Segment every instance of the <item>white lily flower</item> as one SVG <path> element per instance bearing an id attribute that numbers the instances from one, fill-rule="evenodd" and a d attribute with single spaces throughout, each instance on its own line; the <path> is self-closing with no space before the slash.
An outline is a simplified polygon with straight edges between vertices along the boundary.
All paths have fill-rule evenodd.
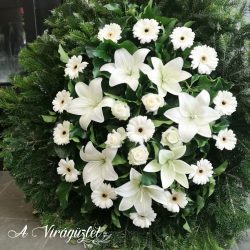
<path id="1" fill-rule="evenodd" d="M 90 182 L 91 188 L 93 191 L 97 188 L 102 184 L 104 180 L 109 181 L 114 181 L 118 179 L 118 176 L 113 167 L 112 162 L 117 153 L 117 149 L 106 148 L 101 152 L 100 152 L 93 146 L 92 142 L 88 142 L 83 152 L 83 148 L 80 152 L 80 156 L 83 161 L 87 162 L 87 163 L 83 169 L 82 176 L 83 176 L 83 180 L 85 185 Z"/>
<path id="2" fill-rule="evenodd" d="M 167 64 L 163 65 L 163 63 L 161 59 L 154 57 L 151 58 L 151 59 L 154 69 L 148 72 L 148 76 L 151 81 L 156 85 L 157 85 L 159 95 L 165 97 L 167 93 L 168 92 L 174 95 L 178 95 L 182 90 L 180 86 L 179 82 L 183 81 L 191 77 L 192 76 L 191 74 L 187 72 L 182 70 L 183 64 L 184 63 L 182 58 L 180 57 L 174 59 L 168 62 Z"/>
<path id="3" fill-rule="evenodd" d="M 212 136 L 211 131 L 209 124 L 214 121 L 220 118 L 220 113 L 209 107 L 210 97 L 209 93 L 204 89 L 200 94 L 194 97 L 186 93 L 179 93 L 179 107 L 170 109 L 165 112 L 164 115 L 171 120 L 179 124 L 178 130 L 182 141 L 186 143 L 190 141 L 196 134 L 209 138 Z"/>
<path id="4" fill-rule="evenodd" d="M 146 186 L 141 184 L 141 180 L 142 176 L 139 172 L 132 168 L 131 167 L 130 174 L 130 181 L 117 188 L 116 189 L 116 193 L 121 196 L 123 197 L 119 206 L 119 211 L 124 211 L 129 209 L 134 206 L 137 212 L 140 213 L 145 212 L 149 210 L 152 210 L 151 206 L 152 204 L 152 199 L 159 203 L 164 204 L 166 203 L 167 198 L 165 193 L 163 189 L 158 186 L 154 185 L 152 185 Z"/>
<path id="5" fill-rule="evenodd" d="M 165 189 L 169 187 L 174 181 L 175 180 L 181 185 L 186 188 L 190 187 L 189 186 L 188 181 L 186 174 L 189 174 L 193 172 L 193 168 L 189 165 L 183 161 L 178 159 L 180 158 L 185 154 L 186 150 L 186 146 L 179 146 L 181 147 L 176 147 L 171 149 L 171 151 L 169 150 L 160 150 L 159 153 L 159 163 L 156 159 L 147 164 L 145 168 L 144 167 L 144 171 L 149 172 L 156 172 L 161 171 L 161 177 L 162 187 Z"/>
<path id="6" fill-rule="evenodd" d="M 136 51 L 132 56 L 126 49 L 123 48 L 121 49 L 116 50 L 114 57 L 115 63 L 110 63 L 106 64 L 101 67 L 100 71 L 106 71 L 110 73 L 111 73 L 109 84 L 111 87 L 124 83 L 128 84 L 134 92 L 137 88 L 139 84 L 140 70 L 144 73 L 146 74 L 151 69 L 148 65 L 144 64 L 144 61 L 147 55 L 150 51 L 149 49 L 140 49 Z"/>
<path id="7" fill-rule="evenodd" d="M 72 100 L 67 110 L 69 113 L 81 116 L 79 122 L 82 128 L 86 130 L 92 120 L 99 123 L 104 123 L 104 118 L 102 108 L 105 107 L 112 107 L 114 100 L 109 97 L 103 97 L 103 93 L 101 83 L 103 78 L 97 78 L 93 80 L 88 85 L 82 82 L 78 82 L 75 87 L 76 92 L 79 97 Z"/>

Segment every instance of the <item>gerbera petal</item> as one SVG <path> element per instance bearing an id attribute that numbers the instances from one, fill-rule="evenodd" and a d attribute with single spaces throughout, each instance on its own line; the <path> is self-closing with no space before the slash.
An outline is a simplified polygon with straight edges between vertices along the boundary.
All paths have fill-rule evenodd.
<path id="1" fill-rule="evenodd" d="M 158 160 L 154 160 L 150 162 L 149 162 L 143 170 L 147 172 L 156 172 L 160 171 L 161 167 L 161 165 L 156 161 Z"/>

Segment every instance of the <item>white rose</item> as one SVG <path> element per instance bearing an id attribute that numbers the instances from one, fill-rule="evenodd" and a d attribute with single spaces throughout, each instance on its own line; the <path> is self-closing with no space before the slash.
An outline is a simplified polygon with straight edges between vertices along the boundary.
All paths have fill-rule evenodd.
<path id="1" fill-rule="evenodd" d="M 114 105 L 112 106 L 111 111 L 114 116 L 119 120 L 127 120 L 129 118 L 130 114 L 130 109 L 128 105 L 127 104 L 127 103 L 119 101 L 116 101 Z"/>
<path id="2" fill-rule="evenodd" d="M 142 101 L 144 105 L 147 112 L 157 112 L 160 107 L 163 107 L 164 103 L 164 98 L 161 96 L 156 94 L 150 93 L 148 94 L 147 94 L 142 97 Z"/>
<path id="3" fill-rule="evenodd" d="M 146 163 L 149 155 L 149 153 L 146 147 L 147 146 L 141 145 L 137 147 L 130 150 L 128 156 L 129 164 L 134 165 L 141 165 Z"/>
<path id="4" fill-rule="evenodd" d="M 178 129 L 174 128 L 176 127 L 171 127 L 166 130 L 166 131 L 162 133 L 161 143 L 163 146 L 167 146 L 166 145 L 170 147 L 181 146 L 182 144 L 178 130 Z"/>
<path id="5" fill-rule="evenodd" d="M 108 147 L 113 148 L 120 148 L 123 142 L 126 138 L 126 134 L 125 129 L 121 127 L 122 128 L 118 128 L 117 131 L 113 130 L 111 134 L 110 132 L 107 137 L 107 139 L 105 143 Z"/>

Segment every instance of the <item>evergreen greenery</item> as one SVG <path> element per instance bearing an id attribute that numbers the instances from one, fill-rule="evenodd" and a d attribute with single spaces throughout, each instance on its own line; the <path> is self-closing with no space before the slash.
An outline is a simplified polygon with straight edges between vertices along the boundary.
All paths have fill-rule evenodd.
<path id="1" fill-rule="evenodd" d="M 72 154 L 76 151 L 72 146 L 66 150 L 54 145 L 52 135 L 54 124 L 50 117 L 51 103 L 61 86 L 67 86 L 68 81 L 64 76 L 64 68 L 57 65 L 62 65 L 58 51 L 59 43 L 71 55 L 88 53 L 85 47 L 93 38 L 102 23 L 107 23 L 112 20 L 118 23 L 129 22 L 129 16 L 145 7 L 145 1 L 141 0 L 128 1 L 116 0 L 67 0 L 63 4 L 53 11 L 51 17 L 47 20 L 48 30 L 34 42 L 21 51 L 19 59 L 22 70 L 20 74 L 12 77 L 12 87 L 0 90 L 1 125 L 4 129 L 2 135 L 0 156 L 4 159 L 4 166 L 12 175 L 24 191 L 27 199 L 33 204 L 34 210 L 40 217 L 43 224 L 55 224 L 59 227 L 86 227 L 94 223 L 106 224 L 105 217 L 112 218 L 115 225 L 119 227 L 119 221 L 116 214 L 102 213 L 98 218 L 94 212 L 86 219 L 85 213 L 91 210 L 91 203 L 84 194 L 84 184 L 80 185 L 78 190 L 73 190 L 69 193 L 64 192 L 68 187 L 60 185 L 61 181 L 56 171 L 58 159 L 65 157 L 69 149 Z M 122 229 L 117 230 L 114 226 L 108 226 L 108 232 L 114 230 L 110 247 L 118 247 L 122 249 L 155 249 L 206 250 L 229 249 L 241 235 L 243 231 L 250 227 L 250 209 L 247 199 L 250 189 L 250 66 L 250 54 L 249 50 L 250 24 L 245 23 L 243 17 L 247 7 L 245 0 L 157 0 L 158 10 L 170 18 L 177 18 L 181 24 L 192 20 L 192 28 L 197 35 L 199 40 L 215 48 L 219 55 L 220 63 L 216 73 L 234 85 L 232 90 L 238 101 L 238 110 L 231 118 L 232 125 L 238 139 L 238 144 L 235 152 L 220 155 L 222 162 L 227 159 L 229 163 L 225 172 L 216 179 L 216 187 L 213 195 L 209 197 L 204 207 L 201 199 L 196 201 L 202 209 L 194 216 L 188 218 L 182 217 L 177 223 L 175 218 L 165 218 L 158 213 L 158 221 L 148 230 L 135 230 L 128 221 L 122 222 Z M 68 199 L 68 194 L 72 203 L 67 205 L 64 210 L 64 204 Z M 47 123 L 44 122 L 42 115 L 47 117 Z M 116 8 L 118 3 L 123 9 Z"/>

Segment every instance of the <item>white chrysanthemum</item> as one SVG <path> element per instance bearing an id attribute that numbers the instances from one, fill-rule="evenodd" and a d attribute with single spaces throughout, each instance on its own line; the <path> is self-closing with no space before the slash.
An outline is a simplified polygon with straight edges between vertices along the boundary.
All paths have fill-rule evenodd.
<path id="1" fill-rule="evenodd" d="M 192 68 L 194 69 L 198 68 L 198 72 L 201 74 L 207 74 L 209 75 L 212 71 L 216 69 L 219 59 L 218 61 L 217 53 L 214 49 L 206 45 L 202 45 L 204 46 L 198 46 L 194 48 L 191 52 L 190 58 L 192 59 Z"/>
<path id="2" fill-rule="evenodd" d="M 69 136 L 70 122 L 68 121 L 63 121 L 63 123 L 59 123 L 54 129 L 53 135 L 54 143 L 58 145 L 64 145 L 69 143 L 70 141 Z"/>
<path id="3" fill-rule="evenodd" d="M 160 29 L 159 23 L 154 19 L 141 19 L 134 25 L 133 29 L 133 33 L 134 37 L 139 39 L 141 44 L 148 43 L 152 41 L 156 41 L 157 40 Z"/>
<path id="4" fill-rule="evenodd" d="M 69 76 L 70 79 L 74 79 L 79 77 L 79 73 L 82 73 L 85 68 L 87 67 L 88 63 L 86 62 L 82 62 L 82 56 L 80 55 L 76 57 L 75 55 L 69 59 L 67 64 L 66 65 L 65 72 L 65 76 Z"/>
<path id="5" fill-rule="evenodd" d="M 80 175 L 80 172 L 74 167 L 75 165 L 74 161 L 67 158 L 66 160 L 62 159 L 59 161 L 57 169 L 57 173 L 60 175 L 65 176 L 66 183 L 67 182 L 76 182 L 74 181 L 78 180 L 78 175 Z"/>
<path id="6" fill-rule="evenodd" d="M 220 131 L 218 135 L 219 136 L 213 136 L 214 139 L 216 139 L 216 143 L 215 145 L 218 149 L 223 150 L 224 148 L 228 150 L 231 150 L 235 148 L 237 140 L 235 135 L 233 131 L 230 128 L 229 131 L 226 127 L 226 129 Z"/>
<path id="7" fill-rule="evenodd" d="M 127 126 L 127 135 L 130 141 L 142 144 L 145 142 L 146 142 L 151 139 L 155 131 L 155 127 L 151 119 L 149 119 L 145 116 L 138 116 L 129 120 L 129 122 Z"/>
<path id="8" fill-rule="evenodd" d="M 202 160 L 198 161 L 196 165 L 192 165 L 190 166 L 194 169 L 194 173 L 193 171 L 189 176 L 189 179 L 193 179 L 193 181 L 195 184 L 202 185 L 207 184 L 205 183 L 209 182 L 209 178 L 212 177 L 213 172 L 213 168 L 211 163 L 206 159 L 200 159 Z"/>
<path id="9" fill-rule="evenodd" d="M 178 213 L 180 210 L 180 208 L 184 208 L 187 205 L 188 201 L 185 193 L 181 192 L 179 192 L 172 190 L 172 194 L 168 191 L 166 191 L 167 198 L 166 203 L 165 205 L 162 205 L 170 211 L 176 213 Z"/>
<path id="10" fill-rule="evenodd" d="M 116 43 L 117 43 L 118 40 L 121 39 L 121 35 L 122 31 L 120 25 L 119 25 L 115 23 L 110 23 L 112 24 L 106 24 L 103 28 L 99 30 L 98 37 L 99 40 L 102 41 L 107 40 L 111 40 Z"/>
<path id="11" fill-rule="evenodd" d="M 69 105 L 72 99 L 72 97 L 71 97 L 69 92 L 65 90 L 61 90 L 63 91 L 59 91 L 56 96 L 52 103 L 53 105 L 53 110 L 56 112 L 62 113 L 65 110 L 67 110 L 67 108 Z"/>
<path id="12" fill-rule="evenodd" d="M 133 224 L 136 226 L 143 228 L 149 228 L 150 224 L 151 226 L 152 222 L 154 222 L 157 215 L 152 209 L 146 209 L 148 210 L 138 213 L 139 212 L 130 213 L 129 216 L 132 221 L 133 219 Z"/>
<path id="13" fill-rule="evenodd" d="M 115 189 L 110 186 L 112 185 L 108 184 L 102 183 L 99 187 L 92 192 L 91 197 L 92 201 L 96 206 L 101 208 L 104 209 L 109 208 L 113 206 L 113 199 L 114 201 L 117 197 L 116 192 L 115 194 Z"/>
<path id="14" fill-rule="evenodd" d="M 175 28 L 170 36 L 172 42 L 174 47 L 174 50 L 176 50 L 180 48 L 184 51 L 186 48 L 190 48 L 193 44 L 195 36 L 195 34 L 192 30 L 191 28 L 183 27 L 178 27 L 176 28 Z"/>
<path id="15" fill-rule="evenodd" d="M 217 95 L 214 99 L 213 102 L 216 106 L 215 105 L 215 110 L 219 111 L 222 115 L 230 115 L 236 111 L 237 104 L 237 100 L 236 99 L 231 92 L 225 91 L 219 91 Z"/>

